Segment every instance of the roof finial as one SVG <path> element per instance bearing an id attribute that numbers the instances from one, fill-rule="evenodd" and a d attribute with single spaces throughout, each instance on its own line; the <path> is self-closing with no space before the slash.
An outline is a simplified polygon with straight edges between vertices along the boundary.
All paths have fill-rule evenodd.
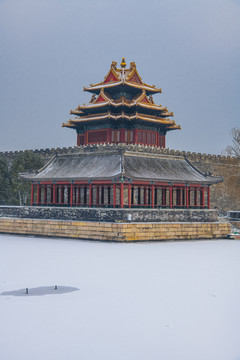
<path id="1" fill-rule="evenodd" d="M 121 64 L 120 64 L 122 68 L 125 68 L 126 66 L 125 58 L 123 56 L 122 60 Z"/>
<path id="2" fill-rule="evenodd" d="M 113 61 L 112 62 L 111 67 L 114 69 L 116 69 L 117 65 L 117 62 Z"/>

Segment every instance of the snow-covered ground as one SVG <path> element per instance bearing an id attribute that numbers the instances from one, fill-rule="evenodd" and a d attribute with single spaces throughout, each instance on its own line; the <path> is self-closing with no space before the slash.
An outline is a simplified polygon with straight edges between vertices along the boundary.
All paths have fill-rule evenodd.
<path id="1" fill-rule="evenodd" d="M 235 240 L 199 241 L 186 242 L 132 243 L 128 244 L 79 241 L 75 240 L 53 239 L 0 235 L 0 360 L 80 360 L 211 360 L 240 360 L 240 242 Z M 18 296 L 1 294 L 25 288 L 29 287 L 29 295 Z M 53 294 L 48 290 L 55 286 L 80 289 L 70 292 L 60 291 Z M 38 293 L 31 294 L 31 288 L 41 288 Z"/>

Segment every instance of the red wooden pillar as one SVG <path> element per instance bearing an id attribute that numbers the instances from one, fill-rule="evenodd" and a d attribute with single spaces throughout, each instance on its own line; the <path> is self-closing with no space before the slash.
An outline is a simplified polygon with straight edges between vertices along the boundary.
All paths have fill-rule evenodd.
<path id="1" fill-rule="evenodd" d="M 115 209 L 116 203 L 116 185 L 114 182 L 113 187 L 113 206 Z"/>
<path id="2" fill-rule="evenodd" d="M 208 198 L 208 209 L 210 209 L 210 189 L 209 185 L 207 190 Z"/>
<path id="3" fill-rule="evenodd" d="M 89 187 L 89 207 L 91 207 L 92 203 L 92 185 L 90 182 Z"/>
<path id="4" fill-rule="evenodd" d="M 72 208 L 73 202 L 73 183 L 71 183 L 70 188 L 70 205 Z"/>
<path id="5" fill-rule="evenodd" d="M 131 185 L 129 182 L 128 187 L 128 207 L 131 208 Z"/>
<path id="6" fill-rule="evenodd" d="M 55 205 L 56 201 L 56 185 L 54 182 L 53 187 L 53 205 Z"/>
<path id="7" fill-rule="evenodd" d="M 31 184 L 31 206 L 33 206 L 34 196 L 34 184 Z"/>
<path id="8" fill-rule="evenodd" d="M 172 185 L 170 185 L 169 188 L 169 204 L 171 209 L 173 206 L 173 195 L 172 197 L 173 193 Z"/>
<path id="9" fill-rule="evenodd" d="M 153 209 L 155 204 L 154 199 L 154 188 L 155 188 L 153 183 L 151 188 L 152 192 L 152 207 Z"/>
<path id="10" fill-rule="evenodd" d="M 120 200 L 121 208 L 123 208 L 124 204 L 124 187 L 122 182 L 121 181 L 120 188 Z"/>
<path id="11" fill-rule="evenodd" d="M 189 207 L 189 189 L 187 184 L 186 186 L 186 205 L 188 209 Z"/>

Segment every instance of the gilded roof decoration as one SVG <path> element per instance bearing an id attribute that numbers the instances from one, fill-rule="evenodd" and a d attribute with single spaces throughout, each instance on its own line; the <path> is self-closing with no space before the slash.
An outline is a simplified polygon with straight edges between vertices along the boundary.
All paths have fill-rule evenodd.
<path id="1" fill-rule="evenodd" d="M 168 119 L 173 116 L 173 112 L 169 112 L 166 106 L 159 105 L 155 104 L 152 94 L 161 93 L 161 89 L 157 88 L 153 85 L 149 85 L 143 82 L 137 70 L 135 62 L 131 62 L 129 68 L 126 67 L 125 57 L 123 58 L 119 69 L 117 66 L 117 62 L 113 61 L 109 70 L 103 81 L 97 84 L 93 84 L 83 89 L 92 93 L 92 97 L 88 104 L 79 105 L 75 110 L 71 110 L 70 114 L 77 116 L 62 125 L 65 127 L 77 128 L 85 123 L 107 120 L 118 121 L 125 120 L 130 122 L 138 120 L 145 123 L 161 125 L 165 131 L 176 129 L 180 129 L 180 126 L 176 124 L 174 120 Z"/>

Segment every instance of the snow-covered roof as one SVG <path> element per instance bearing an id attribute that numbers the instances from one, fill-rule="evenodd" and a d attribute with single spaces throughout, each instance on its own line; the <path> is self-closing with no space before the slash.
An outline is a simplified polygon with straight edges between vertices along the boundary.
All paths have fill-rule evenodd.
<path id="1" fill-rule="evenodd" d="M 166 183 L 170 182 L 175 183 L 195 183 L 208 184 L 220 182 L 223 178 L 208 176 L 196 169 L 188 160 L 181 156 L 176 156 L 168 155 L 128 151 L 124 146 L 123 148 L 104 152 L 97 150 L 90 152 L 83 152 L 75 154 L 55 156 L 46 166 L 34 174 L 21 174 L 20 176 L 33 181 L 59 181 L 82 180 L 112 180 L 117 177 L 123 175 L 130 179 L 137 180 L 162 182 Z"/>

